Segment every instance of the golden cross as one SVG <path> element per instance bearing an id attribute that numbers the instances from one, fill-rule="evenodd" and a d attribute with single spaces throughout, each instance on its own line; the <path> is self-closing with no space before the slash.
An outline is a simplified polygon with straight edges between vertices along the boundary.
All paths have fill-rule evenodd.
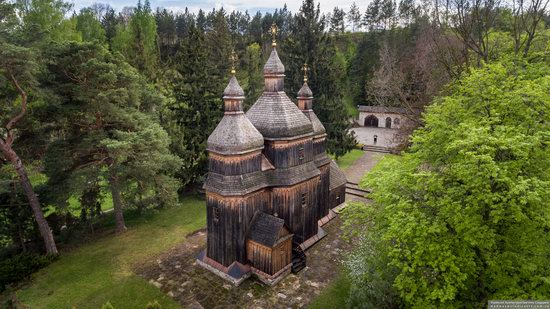
<path id="1" fill-rule="evenodd" d="M 231 74 L 235 75 L 236 73 L 236 67 L 235 69 L 237 59 L 237 55 L 235 51 L 233 50 L 230 57 L 232 63 L 231 70 Z"/>
<path id="2" fill-rule="evenodd" d="M 275 47 L 276 45 L 276 38 L 279 29 L 275 23 L 274 22 L 271 26 L 270 31 L 272 38 L 272 46 Z"/>
<path id="3" fill-rule="evenodd" d="M 310 69 L 309 70 L 308 65 L 309 64 L 305 63 L 302 68 L 302 70 L 304 73 L 304 82 L 307 82 L 308 80 L 308 79 L 307 75 Z"/>

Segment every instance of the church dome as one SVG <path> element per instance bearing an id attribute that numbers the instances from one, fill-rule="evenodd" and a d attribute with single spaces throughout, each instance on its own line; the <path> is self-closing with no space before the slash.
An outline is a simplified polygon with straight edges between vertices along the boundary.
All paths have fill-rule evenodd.
<path id="1" fill-rule="evenodd" d="M 264 142 L 263 137 L 247 118 L 245 114 L 241 112 L 240 114 L 225 115 L 208 139 L 207 142 L 208 151 L 210 151 L 225 155 L 246 153 L 263 148 Z"/>
<path id="2" fill-rule="evenodd" d="M 284 66 L 280 60 L 275 48 L 273 48 L 269 59 L 264 67 L 265 87 L 264 92 L 247 113 L 247 115 L 251 122 L 266 139 L 287 139 L 294 138 L 313 133 L 313 127 L 309 120 L 296 105 L 295 103 L 290 100 L 283 90 L 284 74 Z"/>

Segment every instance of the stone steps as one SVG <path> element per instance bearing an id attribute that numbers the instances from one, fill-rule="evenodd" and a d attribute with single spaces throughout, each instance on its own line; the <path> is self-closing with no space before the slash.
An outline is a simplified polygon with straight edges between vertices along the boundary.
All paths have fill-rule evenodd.
<path id="1" fill-rule="evenodd" d="M 391 153 L 391 149 L 390 149 L 386 147 L 370 145 L 364 145 L 363 147 L 363 151 L 367 151 L 383 153 Z"/>

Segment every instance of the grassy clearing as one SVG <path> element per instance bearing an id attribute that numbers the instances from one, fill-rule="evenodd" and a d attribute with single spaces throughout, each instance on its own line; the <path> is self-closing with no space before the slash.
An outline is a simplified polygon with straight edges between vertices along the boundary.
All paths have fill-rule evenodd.
<path id="1" fill-rule="evenodd" d="M 323 290 L 319 296 L 314 299 L 312 303 L 307 307 L 310 309 L 319 309 L 346 308 L 346 301 L 349 295 L 351 283 L 349 279 L 344 272 L 340 272 L 340 274 Z"/>
<path id="2" fill-rule="evenodd" d="M 33 308 L 101 308 L 101 305 L 109 301 L 116 309 L 131 308 L 144 308 L 149 301 L 158 300 L 163 309 L 180 308 L 177 303 L 131 271 L 133 265 L 168 249 L 182 241 L 187 234 L 205 226 L 205 201 L 195 197 L 187 197 L 177 206 L 154 213 L 137 216 L 127 213 L 127 221 L 128 231 L 121 236 L 109 235 L 93 241 L 70 252 L 63 253 L 57 261 L 34 275 L 30 286 L 19 291 L 17 295 L 21 302 Z M 114 229 L 114 222 L 112 218 L 105 224 Z"/>
<path id="3" fill-rule="evenodd" d="M 354 149 L 349 152 L 337 160 L 336 161 L 339 166 L 342 170 L 346 170 L 348 168 L 357 160 L 365 154 L 362 150 Z M 329 156 L 334 160 L 334 156 Z"/>

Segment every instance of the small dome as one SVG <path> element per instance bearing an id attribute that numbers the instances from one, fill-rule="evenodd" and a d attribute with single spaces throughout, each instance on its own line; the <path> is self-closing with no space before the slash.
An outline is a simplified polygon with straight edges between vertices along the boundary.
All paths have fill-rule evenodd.
<path id="1" fill-rule="evenodd" d="M 313 94 L 307 83 L 308 82 L 304 82 L 303 86 L 301 88 L 298 92 L 297 96 L 303 98 L 309 98 L 313 97 Z"/>
<path id="2" fill-rule="evenodd" d="M 244 92 L 240 85 L 239 84 L 235 76 L 232 76 L 228 84 L 225 89 L 223 94 L 225 99 L 226 98 L 240 98 L 244 97 Z"/>
<path id="3" fill-rule="evenodd" d="M 285 68 L 279 57 L 277 52 L 275 48 L 273 48 L 269 58 L 264 66 L 264 74 L 274 74 L 278 75 L 280 74 L 284 74 L 285 70 Z"/>
<path id="4" fill-rule="evenodd" d="M 240 154 L 263 148 L 264 142 L 263 136 L 260 133 L 251 123 L 244 113 L 233 115 L 225 115 L 207 140 L 207 150 L 222 154 Z"/>

